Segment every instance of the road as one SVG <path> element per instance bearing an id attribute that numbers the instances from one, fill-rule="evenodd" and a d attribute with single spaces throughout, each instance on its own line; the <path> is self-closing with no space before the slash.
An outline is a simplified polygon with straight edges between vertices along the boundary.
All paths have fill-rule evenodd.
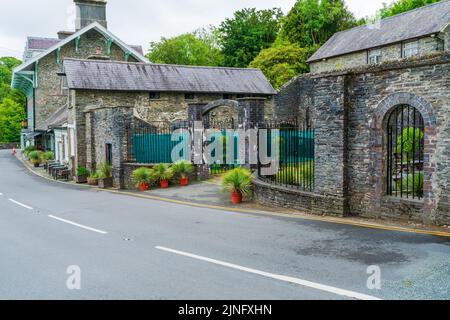
<path id="1" fill-rule="evenodd" d="M 0 299 L 289 299 L 450 299 L 450 238 L 357 227 L 318 221 L 308 221 L 295 218 L 248 214 L 187 206 L 57 183 L 35 176 L 7 151 L 0 151 Z M 377 266 L 381 272 L 381 289 L 368 289 L 367 284 L 369 266 Z M 67 286 L 69 276 L 76 281 Z"/>

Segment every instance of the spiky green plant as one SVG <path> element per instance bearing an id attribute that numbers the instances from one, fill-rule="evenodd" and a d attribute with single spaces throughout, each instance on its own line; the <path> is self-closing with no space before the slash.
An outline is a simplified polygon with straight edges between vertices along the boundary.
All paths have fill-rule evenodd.
<path id="1" fill-rule="evenodd" d="M 98 167 L 97 173 L 99 179 L 104 179 L 111 178 L 112 176 L 112 166 L 106 163 L 101 163 Z"/>
<path id="2" fill-rule="evenodd" d="M 144 183 L 151 184 L 155 181 L 155 178 L 154 171 L 148 168 L 142 167 L 133 171 L 131 177 L 132 181 L 135 185 L 137 187 Z"/>
<path id="3" fill-rule="evenodd" d="M 161 163 L 157 165 L 153 168 L 153 170 L 156 181 L 160 182 L 161 181 L 166 180 L 170 180 L 173 176 L 173 172 L 170 167 L 166 164 Z"/>
<path id="4" fill-rule="evenodd" d="M 174 175 L 178 175 L 182 178 L 184 179 L 188 177 L 194 170 L 194 167 L 191 162 L 185 160 L 181 160 L 173 164 L 171 168 L 174 174 Z"/>
<path id="5" fill-rule="evenodd" d="M 249 194 L 252 184 L 252 175 L 250 171 L 244 168 L 238 167 L 226 173 L 223 177 L 222 186 L 225 191 L 232 192 L 238 192 L 244 195 Z"/>

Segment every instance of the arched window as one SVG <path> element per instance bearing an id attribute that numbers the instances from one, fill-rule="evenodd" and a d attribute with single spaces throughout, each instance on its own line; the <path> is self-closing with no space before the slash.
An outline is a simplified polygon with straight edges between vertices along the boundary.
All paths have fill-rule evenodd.
<path id="1" fill-rule="evenodd" d="M 421 114 L 417 109 L 409 105 L 398 105 L 392 111 L 389 116 L 387 123 L 387 161 L 386 168 L 387 174 L 386 178 L 387 190 L 387 195 L 405 198 L 418 199 L 423 198 L 424 182 L 423 166 L 424 162 L 424 122 Z"/>

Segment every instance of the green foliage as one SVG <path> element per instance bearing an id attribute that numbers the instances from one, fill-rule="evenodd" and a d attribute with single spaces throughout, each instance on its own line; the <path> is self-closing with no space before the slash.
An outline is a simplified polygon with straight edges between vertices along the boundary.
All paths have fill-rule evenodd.
<path id="1" fill-rule="evenodd" d="M 28 156 L 30 160 L 33 164 L 38 164 L 42 162 L 42 152 L 37 150 L 29 152 Z"/>
<path id="2" fill-rule="evenodd" d="M 34 146 L 32 145 L 28 145 L 30 146 L 25 147 L 23 151 L 23 154 L 27 157 L 29 157 L 29 153 L 33 151 L 35 151 L 38 149 Z"/>
<path id="3" fill-rule="evenodd" d="M 159 42 L 152 42 L 150 45 L 150 50 L 146 57 L 154 63 L 160 63 L 182 65 L 211 66 L 220 66 L 223 62 L 223 56 L 219 49 L 216 46 L 213 32 L 209 33 L 204 29 L 195 33 L 187 33 L 171 38 L 164 38 L 163 36 Z"/>
<path id="4" fill-rule="evenodd" d="M 277 173 L 276 178 L 277 182 L 289 184 L 294 185 L 303 185 L 301 184 L 309 185 L 314 183 L 315 167 L 314 161 L 308 161 L 310 162 L 300 163 L 296 167 L 288 166 L 283 168 Z"/>
<path id="5" fill-rule="evenodd" d="M 229 192 L 240 192 L 241 194 L 246 195 L 250 192 L 252 183 L 252 179 L 251 172 L 244 168 L 239 167 L 230 171 L 226 173 L 223 177 L 222 185 L 224 189 Z"/>
<path id="6" fill-rule="evenodd" d="M 413 158 L 413 156 L 419 149 L 424 138 L 424 133 L 421 129 L 412 127 L 404 128 L 401 135 L 397 137 L 396 152 L 400 154 L 404 155 L 405 160 L 409 160 Z"/>
<path id="7" fill-rule="evenodd" d="M 298 45 L 303 48 L 305 48 L 317 45 L 321 45 L 327 41 L 336 32 L 348 29 L 357 25 L 357 22 L 354 16 L 347 8 L 343 0 L 298 0 L 294 6 L 283 21 L 283 25 L 280 34 L 282 39 Z"/>
<path id="8" fill-rule="evenodd" d="M 382 10 L 381 8 L 378 13 L 381 18 L 386 18 L 392 16 L 424 6 L 441 1 L 442 0 L 399 0 L 389 5 L 384 2 Z"/>
<path id="9" fill-rule="evenodd" d="M 46 151 L 48 152 L 44 152 L 41 154 L 42 158 L 42 163 L 46 163 L 51 160 L 54 160 L 55 154 L 54 156 L 54 152 L 50 151 Z"/>
<path id="10" fill-rule="evenodd" d="M 414 192 L 414 195 L 422 197 L 423 196 L 424 182 L 424 175 L 421 171 L 420 173 L 411 174 L 406 177 L 404 177 L 400 180 L 396 180 L 396 186 L 398 191 L 402 190 L 401 191 L 406 194 L 413 194 Z"/>
<path id="11" fill-rule="evenodd" d="M 154 175 L 156 180 L 159 182 L 163 180 L 170 180 L 173 176 L 173 172 L 169 167 L 167 164 L 160 163 L 153 168 Z"/>
<path id="12" fill-rule="evenodd" d="M 21 61 L 11 57 L 2 57 L 0 60 L 0 142 L 16 142 L 20 140 L 21 122 L 26 117 L 25 106 L 25 96 L 16 90 L 11 88 L 12 69 L 21 63 Z"/>
<path id="13" fill-rule="evenodd" d="M 90 171 L 85 167 L 78 167 L 77 170 L 77 176 L 90 176 Z"/>
<path id="14" fill-rule="evenodd" d="M 22 128 L 21 123 L 26 116 L 26 113 L 23 105 L 10 98 L 4 98 L 0 105 L 0 142 L 16 142 L 20 140 L 20 132 Z"/>
<path id="15" fill-rule="evenodd" d="M 278 89 L 292 78 L 297 75 L 309 72 L 309 67 L 306 61 L 318 48 L 317 46 L 307 48 L 303 48 L 296 44 L 292 44 L 287 42 L 281 42 L 269 48 L 262 50 L 256 58 L 250 63 L 250 67 L 260 69 L 269 80 L 274 87 Z"/>
<path id="16" fill-rule="evenodd" d="M 100 176 L 98 172 L 94 172 L 90 174 L 88 178 L 89 179 L 94 180 L 98 180 Z"/>
<path id="17" fill-rule="evenodd" d="M 131 177 L 132 181 L 135 185 L 137 187 L 144 183 L 151 184 L 155 181 L 155 178 L 154 171 L 148 168 L 142 167 L 133 171 Z"/>
<path id="18" fill-rule="evenodd" d="M 194 171 L 194 167 L 191 162 L 183 160 L 177 162 L 172 165 L 172 170 L 174 174 L 174 175 L 178 175 L 182 178 L 187 178 L 189 174 L 190 174 Z"/>
<path id="19" fill-rule="evenodd" d="M 277 8 L 264 10 L 258 10 L 252 8 L 250 9 L 243 9 L 234 13 L 234 17 L 227 19 L 221 23 L 219 30 L 220 34 L 220 44 L 225 57 L 224 64 L 229 67 L 247 67 L 252 60 L 258 55 L 261 50 L 270 47 L 276 38 L 280 28 L 280 20 L 283 15 L 280 9 Z"/>
<path id="20" fill-rule="evenodd" d="M 111 178 L 112 176 L 112 166 L 106 163 L 101 163 L 98 168 L 97 170 L 97 174 L 99 179 L 104 179 Z"/>

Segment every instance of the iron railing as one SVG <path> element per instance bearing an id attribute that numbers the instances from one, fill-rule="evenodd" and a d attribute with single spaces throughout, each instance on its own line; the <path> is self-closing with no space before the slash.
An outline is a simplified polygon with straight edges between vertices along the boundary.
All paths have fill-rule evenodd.
<path id="1" fill-rule="evenodd" d="M 315 134 L 315 130 L 307 123 L 300 123 L 296 120 L 289 121 L 274 121 L 266 122 L 263 126 L 267 131 L 268 138 L 266 142 L 259 141 L 259 144 L 263 143 L 267 143 L 268 156 L 272 157 L 271 151 L 273 142 L 278 145 L 278 163 L 279 161 L 278 172 L 274 175 L 262 175 L 262 170 L 263 165 L 259 161 L 258 166 L 258 174 L 260 178 L 267 183 L 309 191 L 314 190 L 315 180 L 315 164 L 314 160 L 315 148 L 314 142 Z M 272 134 L 276 134 L 275 138 Z"/>
<path id="2" fill-rule="evenodd" d="M 424 121 L 419 111 L 413 107 L 408 105 L 400 105 L 393 110 L 388 119 L 387 126 L 387 152 L 386 175 L 387 195 L 405 198 L 419 199 L 423 199 L 424 179 L 423 167 L 424 161 Z"/>

